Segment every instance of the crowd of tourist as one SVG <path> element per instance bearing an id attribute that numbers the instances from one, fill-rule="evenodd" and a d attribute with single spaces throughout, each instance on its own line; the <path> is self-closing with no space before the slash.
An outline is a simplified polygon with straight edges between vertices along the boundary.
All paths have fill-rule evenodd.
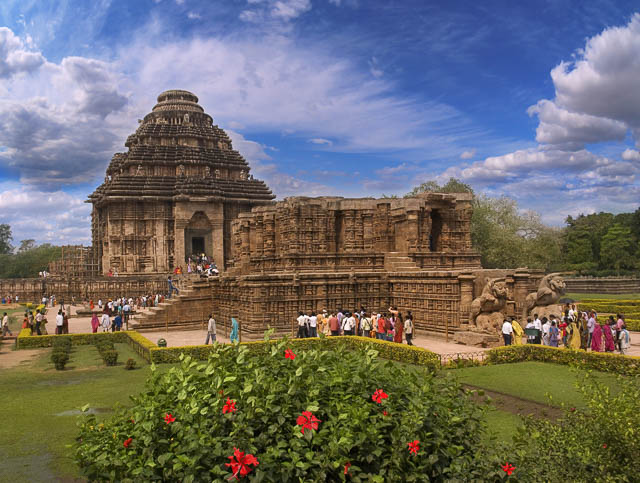
<path id="1" fill-rule="evenodd" d="M 191 255 L 186 259 L 187 271 L 189 274 L 193 273 L 210 276 L 218 275 L 219 271 L 215 262 L 212 257 L 211 257 L 203 253 L 198 255 Z M 181 265 L 174 270 L 174 274 L 183 274 Z"/>
<path id="2" fill-rule="evenodd" d="M 503 322 L 502 333 L 505 345 L 522 344 L 522 339 L 526 332 L 527 343 L 574 349 L 590 350 L 594 352 L 613 352 L 617 350 L 622 354 L 626 354 L 631 344 L 631 338 L 626 326 L 623 314 L 612 315 L 603 323 L 599 323 L 596 311 L 583 311 L 577 310 L 575 305 L 566 305 L 562 315 L 558 317 L 552 314 L 547 317 L 540 317 L 535 313 L 532 318 L 528 318 L 524 329 L 518 321 L 508 318 Z"/>
<path id="3" fill-rule="evenodd" d="M 297 338 L 316 337 L 321 333 L 328 336 L 337 336 L 342 335 L 351 336 L 356 335 L 401 343 L 404 337 L 408 345 L 413 345 L 412 340 L 414 332 L 413 316 L 410 311 L 405 316 L 393 307 L 379 313 L 369 313 L 362 306 L 360 310 L 349 311 L 341 309 L 330 312 L 324 310 L 320 313 L 313 311 L 308 313 L 300 312 L 296 320 L 298 328 Z"/>

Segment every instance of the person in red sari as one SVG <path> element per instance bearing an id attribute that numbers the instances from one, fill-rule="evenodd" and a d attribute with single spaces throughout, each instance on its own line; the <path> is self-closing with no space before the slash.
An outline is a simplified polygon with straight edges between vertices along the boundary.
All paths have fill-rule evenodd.
<path id="1" fill-rule="evenodd" d="M 606 324 L 601 328 L 604 334 L 605 347 L 604 348 L 606 352 L 614 352 L 615 350 L 615 346 L 612 331 L 610 326 Z"/>
<path id="2" fill-rule="evenodd" d="M 394 335 L 394 342 L 402 344 L 403 336 L 403 320 L 402 315 L 403 314 L 399 313 L 396 316 L 395 328 L 393 329 L 395 330 Z"/>
<path id="3" fill-rule="evenodd" d="M 592 336 L 591 347 L 592 351 L 597 352 L 602 352 L 602 328 L 600 324 L 596 323 L 593 332 Z"/>

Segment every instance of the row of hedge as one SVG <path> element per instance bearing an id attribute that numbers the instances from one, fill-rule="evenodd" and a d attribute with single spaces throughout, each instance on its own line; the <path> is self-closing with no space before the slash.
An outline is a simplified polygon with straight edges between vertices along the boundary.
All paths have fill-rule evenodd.
<path id="1" fill-rule="evenodd" d="M 535 361 L 577 366 L 583 369 L 589 369 L 631 376 L 640 375 L 640 357 L 630 356 L 625 356 L 613 353 L 590 352 L 583 350 L 576 350 L 531 344 L 506 346 L 490 349 L 486 354 L 486 362 L 490 364 L 500 364 L 530 361 Z"/>
<path id="2" fill-rule="evenodd" d="M 440 366 L 440 360 L 439 355 L 423 348 L 359 336 L 334 336 L 330 337 L 292 339 L 288 342 L 291 348 L 300 349 L 320 348 L 327 350 L 333 349 L 337 344 L 344 344 L 351 348 L 375 349 L 378 353 L 379 357 L 390 360 L 428 367 L 434 370 Z M 200 345 L 166 348 L 154 347 L 150 349 L 150 361 L 156 363 L 178 363 L 181 353 L 198 360 L 207 360 L 210 354 L 216 350 L 215 345 Z M 270 352 L 272 347 L 277 344 L 277 340 L 242 342 L 240 345 L 245 346 L 252 352 Z"/>
<path id="3" fill-rule="evenodd" d="M 157 346 L 155 344 L 135 331 L 126 331 L 95 333 L 54 335 L 31 336 L 31 329 L 22 329 L 16 341 L 16 349 L 27 349 L 51 347 L 56 339 L 63 338 L 68 338 L 73 346 L 80 345 L 94 345 L 99 346 L 102 341 L 109 341 L 112 343 L 127 343 L 141 356 L 150 363 L 150 349 Z"/>

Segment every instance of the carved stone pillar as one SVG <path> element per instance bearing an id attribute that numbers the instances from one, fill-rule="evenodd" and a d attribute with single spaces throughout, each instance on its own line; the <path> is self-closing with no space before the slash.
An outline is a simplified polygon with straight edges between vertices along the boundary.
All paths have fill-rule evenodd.
<path id="1" fill-rule="evenodd" d="M 475 277 L 471 272 L 463 272 L 458 276 L 458 280 L 460 288 L 460 323 L 473 323 L 469 319 L 470 310 L 473 299 L 473 292 Z"/>

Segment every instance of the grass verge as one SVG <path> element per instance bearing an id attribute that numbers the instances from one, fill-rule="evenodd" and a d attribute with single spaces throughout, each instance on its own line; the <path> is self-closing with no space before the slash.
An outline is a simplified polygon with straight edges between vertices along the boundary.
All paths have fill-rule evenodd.
<path id="1" fill-rule="evenodd" d="M 87 404 L 99 411 L 107 411 L 117 404 L 129 404 L 129 395 L 140 391 L 149 373 L 149 366 L 126 344 L 115 344 L 119 354 L 118 366 L 106 367 L 94 346 L 77 346 L 72 349 L 70 360 L 65 371 L 56 371 L 50 361 L 51 349 L 41 349 L 41 354 L 31 362 L 0 372 L 0 404 L 6 416 L 0 426 L 0 453 L 3 463 L 0 467 L 0 481 L 49 481 L 59 478 L 65 479 L 78 477 L 78 471 L 72 458 L 71 450 L 66 447 L 77 435 L 76 421 L 77 409 Z M 130 357 L 135 359 L 140 369 L 130 371 L 124 370 L 124 362 Z"/>

